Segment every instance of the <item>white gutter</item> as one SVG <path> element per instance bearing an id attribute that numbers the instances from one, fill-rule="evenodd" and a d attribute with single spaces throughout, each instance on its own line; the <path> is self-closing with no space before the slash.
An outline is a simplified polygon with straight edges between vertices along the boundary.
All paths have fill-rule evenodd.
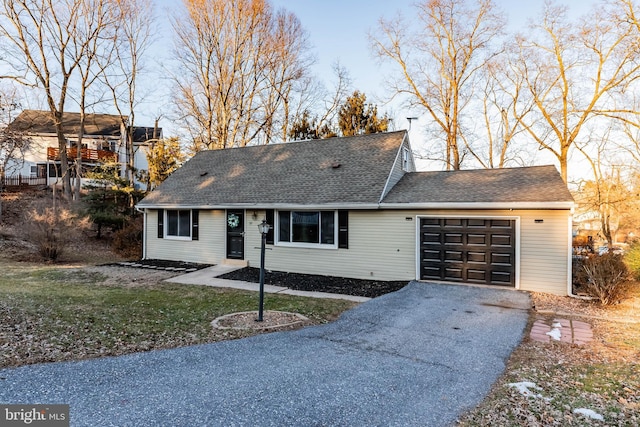
<path id="1" fill-rule="evenodd" d="M 380 208 L 379 204 L 373 203 L 351 204 L 338 203 L 322 204 L 295 204 L 273 203 L 268 204 L 244 203 L 240 203 L 232 204 L 208 205 L 191 205 L 169 204 L 137 205 L 136 208 L 149 209 L 196 209 L 209 210 L 232 209 L 253 209 L 260 210 L 264 209 L 299 210 L 337 210 L 341 209 L 350 210 L 376 210 Z"/>
<path id="2" fill-rule="evenodd" d="M 571 210 L 574 206 L 574 202 L 431 202 L 427 203 L 380 203 L 380 209 L 426 209 L 431 210 L 444 209 L 451 210 L 468 209 L 477 210 L 482 209 L 490 210 L 521 209 L 530 210 L 534 209 Z"/>
<path id="3" fill-rule="evenodd" d="M 198 205 L 162 204 L 136 205 L 136 209 L 202 209 L 206 210 L 223 209 L 281 209 L 291 210 L 295 209 L 304 210 L 342 209 L 351 210 L 379 210 L 383 209 L 398 210 L 535 210 L 539 209 L 548 210 L 571 210 L 574 206 L 574 202 L 440 202 L 432 202 L 428 203 L 374 203 L 348 204 L 340 203 L 318 204 L 299 204 L 277 203 L 262 204 L 252 203 L 231 203 L 216 205 Z"/>

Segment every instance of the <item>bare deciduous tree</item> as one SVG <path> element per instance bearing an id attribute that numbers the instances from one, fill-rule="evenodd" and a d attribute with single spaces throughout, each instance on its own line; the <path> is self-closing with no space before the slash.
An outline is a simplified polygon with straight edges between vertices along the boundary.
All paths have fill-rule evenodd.
<path id="1" fill-rule="evenodd" d="M 477 0 L 472 7 L 466 0 L 424 0 L 417 5 L 419 29 L 416 33 L 411 33 L 406 29 L 411 27 L 399 17 L 395 20 L 381 20 L 379 27 L 380 37 L 370 36 L 374 52 L 383 60 L 389 60 L 398 67 L 399 74 L 390 84 L 392 95 L 405 98 L 410 107 L 424 109 L 436 125 L 435 134 L 444 140 L 443 160 L 448 169 L 460 170 L 463 154 L 464 127 L 462 120 L 465 110 L 469 107 L 475 88 L 475 79 L 496 51 L 494 44 L 504 25 L 502 17 L 497 13 L 492 0 Z"/>
<path id="2" fill-rule="evenodd" d="M 306 56 L 307 37 L 296 16 L 284 11 L 274 12 L 268 2 L 263 0 L 184 0 L 186 12 L 174 20 L 173 25 L 176 36 L 176 55 L 179 71 L 174 77 L 176 85 L 176 108 L 180 113 L 196 146 L 216 149 L 258 143 L 269 143 L 276 135 L 285 137 L 290 115 L 287 102 L 296 82 L 303 80 L 309 60 Z"/>
<path id="3" fill-rule="evenodd" d="M 576 25 L 567 18 L 567 9 L 547 2 L 541 19 L 532 26 L 532 31 L 528 36 L 519 38 L 520 55 L 518 72 L 525 76 L 525 83 L 534 105 L 532 114 L 520 121 L 529 135 L 543 149 L 547 150 L 558 159 L 563 179 L 567 182 L 569 153 L 582 136 L 582 131 L 591 120 L 606 110 L 611 114 L 616 114 L 615 98 L 640 76 L 639 52 L 636 46 L 634 23 L 616 20 L 614 7 L 606 4 L 592 11 L 590 18 L 582 19 L 583 25 Z"/>
<path id="4" fill-rule="evenodd" d="M 507 55 L 500 55 L 488 63 L 483 75 L 484 82 L 481 93 L 482 113 L 486 135 L 486 144 L 482 144 L 478 147 L 467 146 L 468 151 L 483 168 L 503 168 L 512 163 L 520 165 L 525 165 L 531 162 L 530 156 L 526 152 L 526 144 L 516 140 L 524 131 L 520 123 L 531 110 L 532 105 L 523 94 L 525 90 L 523 77 L 513 72 L 512 65 Z"/>
<path id="5" fill-rule="evenodd" d="M 122 127 L 126 132 L 125 142 L 126 160 L 126 172 L 130 187 L 134 187 L 135 167 L 134 163 L 135 157 L 134 137 L 135 119 L 135 111 L 142 99 L 138 87 L 138 79 L 145 73 L 144 64 L 144 57 L 148 51 L 153 41 L 152 27 L 155 21 L 152 0 L 120 0 L 117 4 L 115 20 L 116 24 L 112 55 L 103 57 L 105 71 L 101 77 L 112 96 L 115 108 L 121 120 Z"/>
<path id="6" fill-rule="evenodd" d="M 57 137 L 63 182 L 63 191 L 66 197 L 71 198 L 71 188 L 66 136 L 63 126 L 63 117 L 69 95 L 76 77 L 83 81 L 82 85 L 89 84 L 95 77 L 94 62 L 91 58 L 95 55 L 96 44 L 104 40 L 105 25 L 103 19 L 107 9 L 114 4 L 108 0 L 4 0 L 0 12 L 0 35 L 6 41 L 4 61 L 12 69 L 11 73 L 4 76 L 22 84 L 35 88 L 44 94 Z M 82 89 L 79 94 L 80 99 L 85 95 Z"/>
<path id="7" fill-rule="evenodd" d="M 82 11 L 78 24 L 75 37 L 79 42 L 76 48 L 81 50 L 77 53 L 80 58 L 77 69 L 78 73 L 77 88 L 73 85 L 71 93 L 77 95 L 76 101 L 79 107 L 80 120 L 76 144 L 75 176 L 76 176 L 73 196 L 76 201 L 80 200 L 82 169 L 82 142 L 84 135 L 87 109 L 88 93 L 90 88 L 104 73 L 107 64 L 112 56 L 116 40 L 116 29 L 121 27 L 117 6 L 125 4 L 124 0 L 114 3 L 107 0 L 85 0 L 80 6 Z"/>

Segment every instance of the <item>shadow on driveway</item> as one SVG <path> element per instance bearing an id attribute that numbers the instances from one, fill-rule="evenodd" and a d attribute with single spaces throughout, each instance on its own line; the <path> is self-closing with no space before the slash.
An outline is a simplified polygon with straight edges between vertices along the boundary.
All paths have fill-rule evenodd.
<path id="1" fill-rule="evenodd" d="M 369 301 L 345 313 L 334 323 L 295 331 L 266 334 L 240 340 L 77 362 L 44 364 L 0 371 L 0 402 L 17 404 L 54 403 L 71 404 L 71 426 L 451 426 L 461 413 L 479 404 L 504 369 L 506 360 L 521 340 L 527 321 L 530 302 L 528 294 L 507 290 L 412 282 L 402 290 Z"/>

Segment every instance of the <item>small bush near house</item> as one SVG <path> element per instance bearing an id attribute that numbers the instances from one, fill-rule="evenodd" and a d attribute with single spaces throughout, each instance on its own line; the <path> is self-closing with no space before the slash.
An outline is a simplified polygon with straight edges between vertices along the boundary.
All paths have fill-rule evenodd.
<path id="1" fill-rule="evenodd" d="M 613 253 L 606 253 L 599 256 L 596 255 L 586 258 L 583 265 L 587 278 L 586 282 L 583 289 L 589 295 L 595 298 L 603 305 L 610 305 L 618 303 L 629 295 L 632 287 L 632 282 L 629 278 L 628 270 L 621 255 Z"/>
<path id="2" fill-rule="evenodd" d="M 40 254 L 45 260 L 52 261 L 58 260 L 63 254 L 65 249 L 82 230 L 89 228 L 89 223 L 86 218 L 82 218 L 75 214 L 70 209 L 60 206 L 55 208 L 40 204 L 26 213 L 25 224 L 27 237 L 37 248 Z"/>
<path id="3" fill-rule="evenodd" d="M 640 241 L 636 241 L 631 245 L 629 249 L 626 253 L 624 257 L 625 262 L 630 272 L 635 280 L 640 280 Z"/>
<path id="4" fill-rule="evenodd" d="M 115 233 L 113 237 L 112 248 L 115 252 L 125 258 L 132 259 L 140 259 L 142 256 L 143 220 L 142 216 L 138 216 L 131 221 L 123 228 Z"/>

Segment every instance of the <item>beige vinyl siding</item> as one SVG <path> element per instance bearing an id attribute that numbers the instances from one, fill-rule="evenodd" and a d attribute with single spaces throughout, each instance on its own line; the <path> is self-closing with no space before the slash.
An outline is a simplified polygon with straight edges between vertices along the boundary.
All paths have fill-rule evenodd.
<path id="1" fill-rule="evenodd" d="M 158 210 L 147 210 L 146 239 L 146 259 L 159 259 L 214 264 L 221 262 L 225 258 L 226 232 L 225 212 L 221 210 L 199 210 L 199 240 L 181 240 L 166 238 L 157 238 L 157 228 Z"/>
<path id="2" fill-rule="evenodd" d="M 266 254 L 266 268 L 271 270 L 381 280 L 410 280 L 415 278 L 415 231 L 414 220 L 406 221 L 404 217 L 393 211 L 349 211 L 349 249 L 332 249 L 289 247 L 274 245 L 268 245 L 270 249 Z M 259 254 L 260 238 L 257 227 L 259 221 L 248 219 L 246 238 L 246 257 L 251 266 L 259 267 Z"/>
<path id="3" fill-rule="evenodd" d="M 570 238 L 571 228 L 569 220 L 570 211 L 525 211 L 521 213 L 521 251 L 520 256 L 521 284 L 520 289 L 524 290 L 566 295 L 569 289 L 568 284 L 570 275 L 569 269 L 571 264 L 570 253 Z M 536 223 L 535 220 L 542 220 L 542 223 Z"/>
<path id="4" fill-rule="evenodd" d="M 508 217 L 516 220 L 516 289 L 566 295 L 568 288 L 570 257 L 570 210 L 464 210 L 460 211 L 440 210 L 353 210 L 349 212 L 349 249 L 306 248 L 269 245 L 266 254 L 266 268 L 270 270 L 378 280 L 416 280 L 419 260 L 418 247 L 418 225 L 420 216 L 453 217 L 478 217 L 493 218 Z M 147 220 L 147 258 L 154 258 L 209 263 L 220 263 L 225 257 L 226 222 L 224 210 L 210 211 L 200 210 L 200 239 L 196 241 L 157 239 L 157 211 L 150 211 Z M 256 220 L 252 216 L 253 211 L 248 211 L 245 217 L 245 258 L 251 267 L 260 267 L 260 236 L 257 226 L 264 216 L 264 211 L 256 211 Z"/>

